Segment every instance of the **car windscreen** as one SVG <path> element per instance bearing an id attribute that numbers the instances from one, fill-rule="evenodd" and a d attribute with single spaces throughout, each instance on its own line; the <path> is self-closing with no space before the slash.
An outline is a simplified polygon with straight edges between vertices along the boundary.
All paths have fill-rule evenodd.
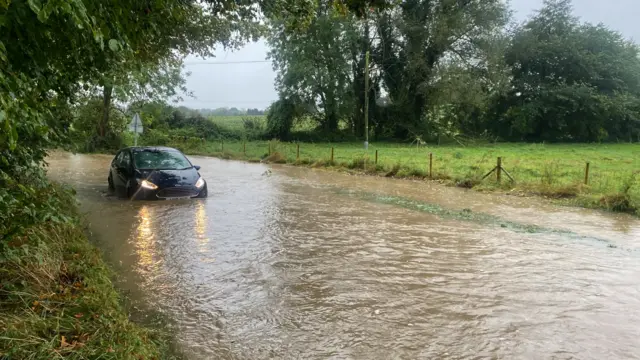
<path id="1" fill-rule="evenodd" d="M 143 150 L 134 152 L 134 161 L 136 168 L 140 169 L 173 170 L 179 170 L 193 167 L 188 160 L 180 153 L 175 151 L 157 150 Z"/>

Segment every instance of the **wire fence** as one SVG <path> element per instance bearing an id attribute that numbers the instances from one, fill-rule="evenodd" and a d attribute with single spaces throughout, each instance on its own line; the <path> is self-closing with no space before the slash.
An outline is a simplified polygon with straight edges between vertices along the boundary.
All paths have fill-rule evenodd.
<path id="1" fill-rule="evenodd" d="M 242 157 L 263 159 L 278 152 L 278 162 L 301 162 L 309 164 L 321 162 L 327 165 L 341 165 L 356 168 L 361 164 L 381 170 L 399 168 L 405 173 L 399 175 L 462 181 L 472 179 L 472 184 L 498 182 L 511 187 L 528 185 L 558 189 L 580 186 L 579 191 L 597 194 L 627 193 L 640 205 L 640 187 L 637 181 L 640 177 L 640 158 L 627 153 L 625 158 L 608 158 L 594 151 L 582 154 L 574 149 L 558 154 L 543 147 L 531 151 L 523 150 L 504 149 L 499 146 L 470 148 L 444 147 L 411 147 L 401 144 L 371 145 L 368 150 L 354 144 L 300 143 L 287 143 L 275 141 L 225 141 L 211 142 L 202 138 L 186 137 L 171 137 L 172 145 L 194 153 L 215 155 L 220 153 Z"/>

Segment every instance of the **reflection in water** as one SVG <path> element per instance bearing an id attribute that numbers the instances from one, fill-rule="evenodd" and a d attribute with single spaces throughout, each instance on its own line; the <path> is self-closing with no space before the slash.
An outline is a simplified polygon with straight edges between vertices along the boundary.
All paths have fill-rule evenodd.
<path id="1" fill-rule="evenodd" d="M 206 233 L 206 228 L 208 221 L 205 208 L 204 202 L 199 201 L 196 203 L 195 220 L 196 226 L 195 224 L 196 239 L 198 243 L 199 251 L 203 253 L 207 252 L 207 244 L 209 243 L 209 239 Z"/>
<path id="2" fill-rule="evenodd" d="M 75 182 L 84 210 L 88 211 L 92 233 L 111 261 L 126 280 L 122 285 L 141 308 L 157 309 L 173 320 L 176 340 L 189 359 L 338 358 L 386 359 L 393 358 L 550 358 L 615 359 L 637 358 L 640 353 L 640 295 L 637 241 L 640 237 L 640 221 L 634 218 L 580 209 L 559 208 L 538 200 L 473 193 L 417 182 L 347 176 L 321 171 L 276 167 L 272 176 L 261 176 L 265 167 L 203 158 L 197 160 L 210 185 L 210 198 L 202 201 L 125 202 L 102 196 L 110 157 L 61 155 L 50 160 L 52 177 Z M 516 222 L 606 239 L 619 247 L 607 247 L 607 243 L 582 239 L 562 232 L 517 232 L 503 226 L 430 214 L 335 192 L 334 188 L 355 189 L 369 193 L 415 199 L 458 210 L 463 208 Z M 82 178 L 72 172 L 84 171 Z"/>
<path id="3" fill-rule="evenodd" d="M 139 210 L 138 215 L 139 223 L 135 233 L 135 242 L 136 252 L 139 258 L 140 268 L 146 271 L 153 270 L 157 270 L 159 264 L 154 261 L 154 257 L 155 251 L 154 247 L 155 243 L 155 238 L 153 228 L 152 230 L 153 213 L 148 205 L 143 205 Z M 157 260 L 161 263 L 161 258 Z"/>

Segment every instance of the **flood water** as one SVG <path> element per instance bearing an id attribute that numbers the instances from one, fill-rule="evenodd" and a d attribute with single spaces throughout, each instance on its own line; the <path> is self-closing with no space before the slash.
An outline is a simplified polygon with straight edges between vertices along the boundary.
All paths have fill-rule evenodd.
<path id="1" fill-rule="evenodd" d="M 538 199 L 484 194 L 422 182 L 345 175 L 327 171 L 234 162 L 202 157 L 191 157 L 209 184 L 208 200 L 136 202 L 105 196 L 107 170 L 112 156 L 57 153 L 48 158 L 50 178 L 73 184 L 90 223 L 91 238 L 118 272 L 120 285 L 138 307 L 160 312 L 169 320 L 178 347 L 188 359 L 468 359 L 621 359 L 640 358 L 640 221 L 629 216 L 555 206 Z"/>

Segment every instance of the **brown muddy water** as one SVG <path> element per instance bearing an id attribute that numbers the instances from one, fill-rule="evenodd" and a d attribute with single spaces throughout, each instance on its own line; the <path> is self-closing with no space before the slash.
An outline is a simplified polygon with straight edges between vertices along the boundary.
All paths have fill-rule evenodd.
<path id="1" fill-rule="evenodd" d="M 188 359 L 432 359 L 436 358 L 615 359 L 640 358 L 640 221 L 628 216 L 555 206 L 538 199 L 482 194 L 427 183 L 345 175 L 327 171 L 243 163 L 200 157 L 191 157 L 209 183 L 209 199 L 189 201 L 132 202 L 105 196 L 107 169 L 112 156 L 57 153 L 48 158 L 50 177 L 73 184 L 90 223 L 91 236 L 120 276 L 119 284 L 137 306 L 164 314 L 180 349 Z"/>

